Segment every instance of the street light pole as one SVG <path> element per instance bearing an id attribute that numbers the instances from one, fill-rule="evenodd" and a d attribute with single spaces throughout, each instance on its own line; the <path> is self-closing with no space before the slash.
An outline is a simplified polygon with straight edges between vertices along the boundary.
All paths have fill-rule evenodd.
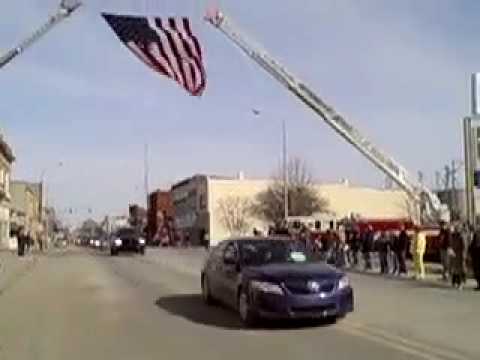
<path id="1" fill-rule="evenodd" d="M 45 223 L 45 231 L 47 247 L 49 243 L 49 234 L 50 230 L 49 221 L 48 196 L 48 191 L 46 177 L 47 172 L 47 168 L 44 168 L 41 173 L 40 179 L 41 187 L 41 208 L 40 210 L 41 218 Z M 63 166 L 63 162 L 61 161 L 57 163 L 55 168 L 59 168 Z"/>
<path id="2" fill-rule="evenodd" d="M 287 139 L 286 124 L 284 119 L 282 123 L 283 137 L 283 147 L 282 145 L 283 151 L 283 174 L 284 196 L 284 218 L 286 223 L 288 221 L 289 213 L 288 207 L 289 205 L 288 182 L 289 182 L 288 175 L 288 167 L 287 144 Z"/>

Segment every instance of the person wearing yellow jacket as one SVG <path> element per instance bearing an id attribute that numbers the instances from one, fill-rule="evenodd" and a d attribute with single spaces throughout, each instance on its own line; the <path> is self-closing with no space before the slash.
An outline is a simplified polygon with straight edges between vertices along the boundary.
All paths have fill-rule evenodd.
<path id="1" fill-rule="evenodd" d="M 414 270 L 415 274 L 414 275 L 415 279 L 420 279 L 420 280 L 425 278 L 424 256 L 426 249 L 426 233 L 419 227 L 415 227 L 415 237 L 412 243 L 412 252 L 414 260 Z"/>

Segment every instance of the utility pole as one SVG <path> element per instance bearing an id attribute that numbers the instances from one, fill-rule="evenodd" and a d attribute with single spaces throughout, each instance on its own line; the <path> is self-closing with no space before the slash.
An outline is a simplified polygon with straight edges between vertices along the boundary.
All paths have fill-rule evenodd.
<path id="1" fill-rule="evenodd" d="M 149 148 L 148 147 L 148 143 L 145 144 L 144 163 L 144 183 L 145 199 L 146 203 L 145 208 L 146 215 L 145 213 L 146 218 L 141 217 L 140 232 L 144 230 L 148 231 L 147 226 L 148 226 L 148 222 L 149 192 L 149 171 L 148 152 Z M 142 222 L 145 220 L 145 223 Z"/>
<path id="2" fill-rule="evenodd" d="M 441 175 L 440 171 L 435 171 L 435 186 L 438 191 L 440 191 L 442 186 Z"/>
<path id="3" fill-rule="evenodd" d="M 282 123 L 283 137 L 283 174 L 284 196 L 284 218 L 286 222 L 288 221 L 289 213 L 289 208 L 288 210 L 289 202 L 289 197 L 288 188 L 289 184 L 288 173 L 288 165 L 287 144 L 287 140 L 286 123 L 284 119 Z"/>
<path id="4" fill-rule="evenodd" d="M 144 187 L 146 203 L 146 209 L 148 209 L 149 185 L 149 168 L 148 155 L 149 147 L 148 149 L 148 144 L 145 144 L 144 155 Z"/>
<path id="5" fill-rule="evenodd" d="M 471 114 L 463 119 L 464 145 L 465 184 L 465 210 L 468 223 L 475 228 L 476 222 L 475 186 L 474 179 L 475 173 L 480 167 L 478 155 L 479 145 L 478 138 L 479 140 L 480 114 L 480 73 L 475 73 L 472 75 L 471 88 Z"/>

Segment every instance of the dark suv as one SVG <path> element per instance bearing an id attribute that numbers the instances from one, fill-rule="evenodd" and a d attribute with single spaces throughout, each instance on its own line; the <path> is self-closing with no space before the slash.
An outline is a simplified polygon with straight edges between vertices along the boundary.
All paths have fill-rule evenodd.
<path id="1" fill-rule="evenodd" d="M 116 255 L 121 251 L 126 251 L 135 252 L 139 253 L 143 255 L 145 254 L 146 241 L 135 229 L 131 228 L 120 228 L 110 240 L 110 252 L 112 256 Z"/>

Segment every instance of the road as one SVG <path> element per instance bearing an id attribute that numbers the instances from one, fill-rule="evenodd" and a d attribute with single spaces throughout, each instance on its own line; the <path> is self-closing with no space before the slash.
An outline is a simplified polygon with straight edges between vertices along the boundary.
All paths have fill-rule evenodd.
<path id="1" fill-rule="evenodd" d="M 338 324 L 314 326 L 310 324 L 278 325 L 252 330 L 243 329 L 235 313 L 218 307 L 208 307 L 203 304 L 199 292 L 198 269 L 201 263 L 201 256 L 188 250 L 150 250 L 145 257 L 135 256 L 110 257 L 104 253 L 74 248 L 38 257 L 33 267 L 0 295 L 0 359 L 56 360 L 65 359 L 199 359 L 306 359 L 339 360 L 343 359 L 394 360 L 453 360 L 480 359 L 480 347 L 478 341 L 480 294 L 472 292 L 459 292 L 439 286 L 381 278 L 376 276 L 350 274 L 356 293 L 356 312 Z"/>

